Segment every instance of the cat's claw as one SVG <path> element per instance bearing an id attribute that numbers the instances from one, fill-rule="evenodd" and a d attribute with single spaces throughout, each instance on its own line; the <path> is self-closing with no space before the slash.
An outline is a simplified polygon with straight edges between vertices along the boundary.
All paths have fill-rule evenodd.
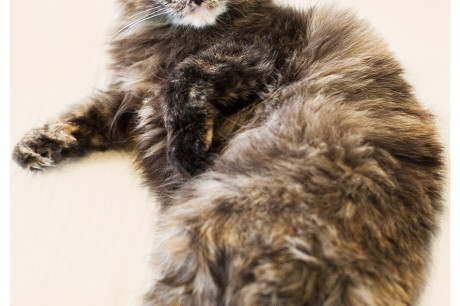
<path id="1" fill-rule="evenodd" d="M 53 167 L 62 160 L 62 151 L 76 145 L 77 142 L 72 132 L 76 131 L 77 127 L 69 124 L 56 123 L 58 124 L 48 125 L 42 128 L 35 129 L 26 134 L 20 142 L 14 147 L 13 156 L 14 160 L 22 167 L 31 171 L 38 171 Z"/>

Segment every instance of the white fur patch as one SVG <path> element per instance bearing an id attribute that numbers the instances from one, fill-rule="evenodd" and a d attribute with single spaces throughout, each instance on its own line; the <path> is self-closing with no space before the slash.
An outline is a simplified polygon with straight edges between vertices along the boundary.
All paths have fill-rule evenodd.
<path id="1" fill-rule="evenodd" d="M 179 25 L 191 26 L 197 28 L 202 28 L 206 26 L 215 24 L 217 19 L 220 15 L 226 11 L 226 5 L 222 4 L 215 8 L 211 9 L 204 7 L 198 7 L 193 10 L 185 15 L 179 17 L 177 16 L 172 16 L 172 23 Z"/>

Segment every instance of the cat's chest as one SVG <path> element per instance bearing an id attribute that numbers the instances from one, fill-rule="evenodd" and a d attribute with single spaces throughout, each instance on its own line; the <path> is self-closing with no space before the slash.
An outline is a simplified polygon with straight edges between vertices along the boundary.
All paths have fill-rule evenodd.
<path id="1" fill-rule="evenodd" d="M 201 40 L 195 39 L 186 40 L 182 39 L 176 39 L 164 39 L 160 41 L 155 41 L 142 43 L 143 47 L 134 49 L 131 54 L 127 53 L 123 55 L 125 57 L 115 67 L 115 74 L 125 90 L 139 92 L 152 90 L 150 88 L 160 86 L 163 81 L 167 79 L 176 68 L 184 62 L 198 56 L 202 52 L 225 39 L 219 40 L 210 38 Z"/>
<path id="2" fill-rule="evenodd" d="M 162 82 L 168 79 L 175 69 L 183 63 L 197 58 L 206 51 L 214 51 L 225 49 L 225 46 L 244 45 L 250 46 L 259 45 L 264 41 L 261 34 L 254 31 L 249 32 L 242 26 L 235 28 L 230 28 L 223 30 L 211 30 L 196 32 L 182 33 L 159 29 L 158 31 L 150 33 L 143 33 L 124 45 L 124 50 L 122 49 L 118 52 L 121 65 L 118 65 L 116 72 L 124 90 L 138 94 L 151 91 L 154 88 L 161 87 Z M 271 44 L 270 50 L 274 50 L 273 44 Z"/>

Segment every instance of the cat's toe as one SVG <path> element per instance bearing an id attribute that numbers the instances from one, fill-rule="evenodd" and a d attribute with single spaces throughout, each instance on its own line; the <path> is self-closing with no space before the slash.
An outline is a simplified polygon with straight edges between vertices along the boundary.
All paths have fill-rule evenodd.
<path id="1" fill-rule="evenodd" d="M 22 167 L 29 170 L 34 171 L 42 170 L 46 168 L 53 167 L 55 163 L 53 159 L 43 154 L 38 153 L 31 149 L 31 148 L 20 143 L 16 147 L 13 153 L 13 157 L 16 162 Z"/>
<path id="2" fill-rule="evenodd" d="M 15 146 L 13 153 L 13 159 L 22 167 L 33 171 L 40 170 L 51 167 L 62 160 L 62 151 L 75 145 L 76 144 L 76 140 L 71 133 L 76 130 L 73 126 L 62 124 L 53 124 L 39 129 L 35 129 L 26 134 L 20 142 Z"/>
<path id="3" fill-rule="evenodd" d="M 37 150 L 37 153 L 44 158 L 46 158 L 52 160 L 53 163 L 57 163 L 61 161 L 62 161 L 62 149 L 60 148 L 54 149 L 54 150 L 50 148 L 41 148 Z"/>

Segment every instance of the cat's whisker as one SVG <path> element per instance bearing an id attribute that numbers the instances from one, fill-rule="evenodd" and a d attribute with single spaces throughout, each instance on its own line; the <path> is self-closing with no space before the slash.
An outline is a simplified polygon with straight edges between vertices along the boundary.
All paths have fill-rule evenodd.
<path id="1" fill-rule="evenodd" d="M 227 24 L 231 24 L 231 18 L 229 14 L 227 13 L 229 12 L 225 12 L 225 13 L 227 16 L 227 18 L 222 15 L 218 16 L 216 19 L 216 23 L 220 23 L 224 25 L 227 25 L 226 20 L 227 19 L 228 19 L 229 23 Z"/>
<path id="2" fill-rule="evenodd" d="M 229 5 L 229 7 L 234 9 L 238 12 L 245 18 L 246 18 L 246 15 L 242 12 L 235 6 L 233 5 Z"/>
<path id="3" fill-rule="evenodd" d="M 145 21 L 153 18 L 156 17 L 166 14 L 168 11 L 167 9 L 163 9 L 165 10 L 161 12 L 154 12 L 158 14 L 151 16 L 149 15 L 142 19 L 130 25 L 131 26 L 133 26 L 143 21 Z"/>
<path id="4" fill-rule="evenodd" d="M 132 23 L 127 25 L 121 29 L 119 30 L 113 35 L 111 40 L 109 41 L 111 42 L 122 32 L 144 21 L 166 14 L 168 11 L 168 9 L 164 8 L 165 9 L 160 9 L 145 16 L 143 18 Z"/>
<path id="5" fill-rule="evenodd" d="M 119 26 L 120 27 L 134 17 L 145 13 L 145 17 L 154 10 L 159 9 L 160 9 L 163 7 L 160 5 L 153 7 L 142 11 L 132 15 L 128 17 L 121 22 Z M 117 29 L 118 31 L 118 28 Z"/>
<path id="6" fill-rule="evenodd" d="M 237 126 L 241 127 L 245 127 L 244 126 L 227 117 L 223 115 L 221 115 L 223 118 L 231 122 Z"/>
<path id="7" fill-rule="evenodd" d="M 228 12 L 227 10 L 226 12 L 226 16 L 227 15 L 230 23 L 231 25 L 231 17 L 229 13 Z"/>
<path id="8" fill-rule="evenodd" d="M 119 30 L 120 27 L 130 19 L 131 19 L 137 15 L 139 15 L 145 13 L 147 13 L 141 18 L 145 18 L 160 11 L 164 9 L 164 8 L 159 7 L 155 7 L 155 8 L 150 9 L 140 12 L 129 17 L 122 22 L 119 27 L 118 26 L 115 33 L 113 36 L 117 35 L 120 32 L 136 23 L 138 20 L 135 21 L 125 26 Z M 154 10 L 153 12 L 151 11 Z"/>
<path id="9" fill-rule="evenodd" d="M 119 24 L 114 31 L 115 32 L 124 24 L 129 20 L 136 16 L 144 13 L 148 13 L 152 11 L 161 7 L 161 5 L 158 5 L 154 7 L 151 7 L 142 11 L 132 15 L 128 17 L 123 19 Z M 121 19 L 123 14 L 122 15 L 123 8 L 128 4 L 126 3 L 121 7 L 120 7 L 118 11 L 117 16 L 119 16 L 119 19 Z"/>

